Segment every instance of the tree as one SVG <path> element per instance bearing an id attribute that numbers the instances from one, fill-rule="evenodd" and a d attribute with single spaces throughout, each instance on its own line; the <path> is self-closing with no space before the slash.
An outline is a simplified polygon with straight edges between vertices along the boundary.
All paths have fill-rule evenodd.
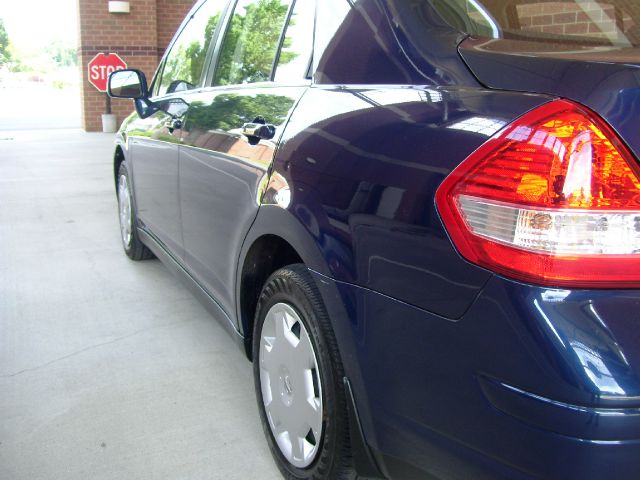
<path id="1" fill-rule="evenodd" d="M 279 0 L 257 0 L 242 7 L 244 2 L 239 2 L 227 30 L 222 50 L 218 61 L 215 83 L 220 85 L 249 83 L 268 80 L 280 38 L 281 30 L 287 16 L 289 5 Z M 161 84 L 166 88 L 173 86 L 173 88 L 197 85 L 204 66 L 208 49 L 216 27 L 221 19 L 221 14 L 210 16 L 204 32 L 190 31 L 189 24 L 167 58 Z M 280 65 L 289 62 L 297 56 L 296 52 L 286 51 L 291 42 L 291 38 L 285 38 L 279 60 Z"/>
<path id="2" fill-rule="evenodd" d="M 76 66 L 77 64 L 77 52 L 76 48 L 70 47 L 59 40 L 55 40 L 50 45 L 46 47 L 46 51 L 53 61 L 59 66 L 63 67 Z"/>
<path id="3" fill-rule="evenodd" d="M 9 49 L 9 38 L 5 28 L 3 20 L 0 17 L 0 65 L 7 63 L 11 60 L 11 57 Z"/>
<path id="4" fill-rule="evenodd" d="M 261 116 L 267 123 L 277 125 L 282 124 L 294 102 L 291 97 L 278 95 L 260 94 L 252 96 L 229 93 L 221 93 L 214 98 L 212 103 L 208 105 L 200 102 L 192 102 L 184 127 L 186 131 L 200 130 L 205 131 L 215 130 L 228 131 L 240 128 L 245 123 L 253 122 L 256 117 Z"/>
<path id="5" fill-rule="evenodd" d="M 234 12 L 229 29 L 226 35 L 218 66 L 217 83 L 222 84 L 234 84 L 249 83 L 268 80 L 271 70 L 282 27 L 285 21 L 288 9 L 288 5 L 277 0 L 259 0 L 244 7 L 245 14 Z M 296 53 L 281 51 L 280 64 L 287 63 L 295 57 Z M 289 46 L 285 40 L 284 48 Z"/>
<path id="6" fill-rule="evenodd" d="M 164 68 L 163 79 L 163 84 L 168 85 L 177 81 L 185 82 L 190 85 L 194 85 L 198 83 L 203 70 L 207 52 L 216 27 L 222 17 L 219 13 L 209 18 L 205 30 L 203 39 L 197 39 L 188 44 L 178 42 L 173 48 L 168 57 Z"/>

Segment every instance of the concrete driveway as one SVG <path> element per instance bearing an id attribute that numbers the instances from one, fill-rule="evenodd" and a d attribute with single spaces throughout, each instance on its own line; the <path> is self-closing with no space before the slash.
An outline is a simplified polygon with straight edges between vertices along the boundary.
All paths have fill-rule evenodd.
<path id="1" fill-rule="evenodd" d="M 253 389 L 251 365 L 235 347 L 228 336 L 159 261 L 132 262 L 121 252 L 111 165 L 113 135 L 84 133 L 78 130 L 0 131 L 0 478 L 9 480 L 190 479 L 281 479 L 271 459 L 259 421 Z"/>

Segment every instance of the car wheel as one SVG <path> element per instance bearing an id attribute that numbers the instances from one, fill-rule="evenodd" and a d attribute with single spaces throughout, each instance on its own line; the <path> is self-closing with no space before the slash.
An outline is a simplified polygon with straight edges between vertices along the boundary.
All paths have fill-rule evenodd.
<path id="1" fill-rule="evenodd" d="M 119 219 L 121 236 L 123 247 L 127 256 L 133 260 L 141 260 L 154 257 L 152 253 L 140 240 L 136 229 L 136 217 L 134 205 L 132 198 L 128 171 L 125 162 L 122 162 L 119 167 L 117 187 L 117 192 Z"/>
<path id="2" fill-rule="evenodd" d="M 333 332 L 319 293 L 307 269 L 302 265 L 293 265 L 277 271 L 268 279 L 259 298 L 253 340 L 255 386 L 262 424 L 272 453 L 281 472 L 287 479 L 351 479 L 356 477 L 351 462 L 345 393 L 343 386 L 343 370 Z"/>

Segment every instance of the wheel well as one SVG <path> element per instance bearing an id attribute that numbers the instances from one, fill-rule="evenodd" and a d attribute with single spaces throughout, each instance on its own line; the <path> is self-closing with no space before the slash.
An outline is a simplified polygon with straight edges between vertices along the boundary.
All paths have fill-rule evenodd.
<path id="1" fill-rule="evenodd" d="M 116 187 L 117 189 L 118 174 L 121 163 L 125 160 L 124 154 L 122 148 L 118 145 L 116 148 L 114 156 L 114 179 Z"/>
<path id="2" fill-rule="evenodd" d="M 262 288 L 271 274 L 277 270 L 288 265 L 304 262 L 296 251 L 288 242 L 275 235 L 265 235 L 256 240 L 247 253 L 242 270 L 240 288 L 240 301 L 241 319 L 245 336 L 245 350 L 248 358 L 252 361 L 252 337 L 255 313 L 258 301 Z"/>

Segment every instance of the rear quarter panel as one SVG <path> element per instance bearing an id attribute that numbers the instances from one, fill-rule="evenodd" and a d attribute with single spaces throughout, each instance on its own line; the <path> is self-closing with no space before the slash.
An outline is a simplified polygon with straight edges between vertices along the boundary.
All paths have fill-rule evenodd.
<path id="1" fill-rule="evenodd" d="M 464 313 L 490 276 L 488 272 L 464 261 L 453 248 L 441 223 L 434 202 L 435 191 L 447 174 L 504 125 L 530 109 L 547 101 L 547 97 L 472 89 L 384 86 L 341 87 L 323 86 L 310 88 L 292 115 L 274 164 L 275 172 L 283 176 L 291 186 L 292 200 L 288 210 L 315 240 L 326 264 L 311 267 L 337 280 L 365 287 L 445 317 L 455 319 Z"/>

